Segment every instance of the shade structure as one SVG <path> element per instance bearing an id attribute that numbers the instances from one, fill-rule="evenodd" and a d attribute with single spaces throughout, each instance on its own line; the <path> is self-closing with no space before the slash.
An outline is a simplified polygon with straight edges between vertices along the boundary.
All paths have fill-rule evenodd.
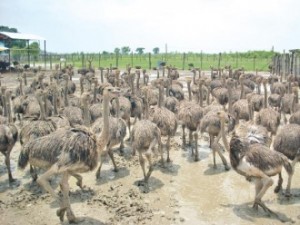
<path id="1" fill-rule="evenodd" d="M 5 48 L 7 47 L 0 46 L 0 51 L 4 51 L 9 49 L 10 48 Z"/>

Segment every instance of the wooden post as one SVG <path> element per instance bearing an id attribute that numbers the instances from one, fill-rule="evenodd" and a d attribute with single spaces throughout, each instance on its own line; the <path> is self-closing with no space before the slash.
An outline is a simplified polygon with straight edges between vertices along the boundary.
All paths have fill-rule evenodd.
<path id="1" fill-rule="evenodd" d="M 218 69 L 220 69 L 221 61 L 221 55 L 223 54 L 219 53 L 218 62 Z"/>
<path id="2" fill-rule="evenodd" d="M 256 66 L 256 56 L 254 56 L 253 61 L 253 69 L 255 72 Z"/>
<path id="3" fill-rule="evenodd" d="M 202 71 L 203 63 L 203 53 L 201 49 L 200 62 L 200 68 Z"/>
<path id="4" fill-rule="evenodd" d="M 101 65 L 101 53 L 99 51 L 98 58 L 98 66 L 100 69 Z"/>
<path id="5" fill-rule="evenodd" d="M 52 54 L 49 55 L 50 65 L 50 70 L 52 70 Z"/>
<path id="6" fill-rule="evenodd" d="M 149 65 L 149 69 L 151 69 L 151 53 L 148 54 Z"/>
<path id="7" fill-rule="evenodd" d="M 133 67 L 133 52 L 131 52 L 131 67 Z"/>
<path id="8" fill-rule="evenodd" d="M 187 53 L 183 53 L 183 59 L 182 70 L 186 69 L 185 68 L 186 54 Z"/>

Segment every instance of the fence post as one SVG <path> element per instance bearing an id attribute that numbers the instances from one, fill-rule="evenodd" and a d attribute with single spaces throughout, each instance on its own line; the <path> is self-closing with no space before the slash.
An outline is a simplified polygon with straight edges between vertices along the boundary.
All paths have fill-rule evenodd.
<path id="1" fill-rule="evenodd" d="M 255 72 L 256 66 L 256 56 L 254 56 L 253 61 L 253 69 Z"/>
<path id="2" fill-rule="evenodd" d="M 239 56 L 237 51 L 236 54 L 236 68 L 238 68 L 238 56 Z"/>
<path id="3" fill-rule="evenodd" d="M 82 67 L 83 69 L 84 67 L 84 53 L 81 53 Z"/>
<path id="4" fill-rule="evenodd" d="M 131 67 L 133 67 L 133 52 L 131 52 Z"/>
<path id="5" fill-rule="evenodd" d="M 52 69 L 52 54 L 49 54 L 50 68 L 51 71 Z"/>
<path id="6" fill-rule="evenodd" d="M 185 68 L 186 54 L 187 53 L 183 53 L 183 61 L 182 70 L 186 69 Z"/>
<path id="7" fill-rule="evenodd" d="M 101 53 L 99 51 L 98 58 L 98 66 L 100 69 L 101 65 Z"/>
<path id="8" fill-rule="evenodd" d="M 148 54 L 149 64 L 149 69 L 151 69 L 151 53 Z"/>
<path id="9" fill-rule="evenodd" d="M 203 61 L 203 53 L 201 49 L 200 62 L 200 68 L 202 71 Z"/>
<path id="10" fill-rule="evenodd" d="M 218 62 L 218 69 L 220 69 L 221 61 L 221 55 L 223 54 L 219 53 Z"/>
<path id="11" fill-rule="evenodd" d="M 119 62 L 118 64 L 119 58 L 119 54 L 120 53 L 116 52 L 116 66 L 118 69 L 118 66 Z"/>

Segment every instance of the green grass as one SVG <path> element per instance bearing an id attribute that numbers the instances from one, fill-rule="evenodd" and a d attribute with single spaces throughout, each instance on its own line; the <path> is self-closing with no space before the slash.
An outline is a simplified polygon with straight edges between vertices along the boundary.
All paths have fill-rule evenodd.
<path id="1" fill-rule="evenodd" d="M 135 54 L 125 55 L 121 55 L 118 57 L 114 54 L 84 54 L 75 53 L 71 54 L 48 54 L 46 58 L 47 64 L 49 65 L 51 59 L 52 69 L 54 65 L 60 63 L 60 58 L 66 58 L 65 64 L 71 64 L 78 68 L 89 66 L 88 59 L 92 59 L 92 67 L 97 68 L 102 67 L 106 68 L 111 66 L 121 68 L 119 69 L 124 69 L 128 64 L 133 67 L 140 66 L 143 68 L 148 69 L 158 66 L 158 61 L 165 61 L 167 65 L 171 65 L 179 69 L 189 69 L 189 64 L 193 64 L 196 67 L 202 68 L 202 70 L 209 70 L 210 66 L 217 67 L 219 66 L 219 54 L 203 54 L 189 53 L 185 54 L 179 53 L 159 54 L 155 55 L 147 53 L 141 55 Z M 257 69 L 260 71 L 267 71 L 270 64 L 275 53 L 262 51 L 252 51 L 254 52 L 238 53 L 222 53 L 220 60 L 220 67 L 231 65 L 233 69 L 243 67 L 250 72 Z M 34 63 L 43 63 L 43 56 Z"/>

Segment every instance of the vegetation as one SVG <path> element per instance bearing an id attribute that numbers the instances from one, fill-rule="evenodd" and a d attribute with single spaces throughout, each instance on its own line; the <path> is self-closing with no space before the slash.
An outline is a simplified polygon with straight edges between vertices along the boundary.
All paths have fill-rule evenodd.
<path id="1" fill-rule="evenodd" d="M 59 58 L 65 58 L 68 65 L 69 64 L 73 64 L 76 68 L 85 67 L 89 64 L 86 59 L 88 56 L 93 58 L 92 66 L 96 68 L 103 67 L 115 67 L 124 68 L 128 65 L 133 67 L 137 66 L 141 66 L 142 68 L 149 69 L 154 67 L 158 67 L 161 62 L 165 62 L 167 65 L 171 65 L 179 69 L 189 69 L 192 67 L 198 67 L 204 70 L 209 70 L 210 66 L 217 67 L 224 67 L 230 65 L 234 68 L 238 68 L 243 67 L 247 70 L 253 70 L 257 69 L 261 71 L 267 71 L 273 57 L 277 53 L 270 51 L 254 51 L 231 53 L 210 54 L 206 53 L 167 53 L 169 54 L 161 53 L 154 54 L 141 52 L 136 49 L 136 53 L 131 52 L 124 54 L 122 47 L 120 52 L 116 47 L 113 54 L 105 51 L 101 53 L 90 53 L 86 54 L 82 53 L 62 54 L 48 54 L 46 61 L 49 63 L 51 58 L 51 64 L 59 63 Z M 137 48 L 140 49 L 144 52 L 144 48 Z M 40 61 L 44 61 L 42 57 Z"/>

